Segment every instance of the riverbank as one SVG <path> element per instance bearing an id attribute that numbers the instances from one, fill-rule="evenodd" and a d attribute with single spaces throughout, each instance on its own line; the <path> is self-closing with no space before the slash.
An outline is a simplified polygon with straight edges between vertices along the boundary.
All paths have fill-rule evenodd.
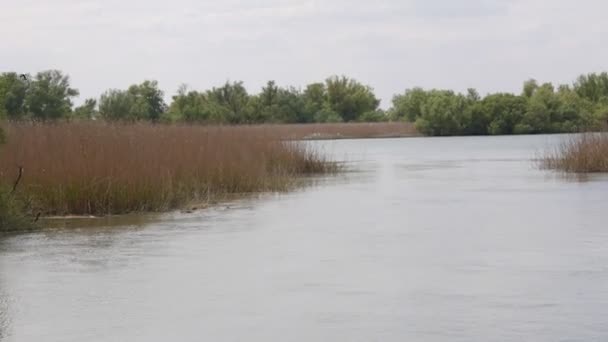
<path id="1" fill-rule="evenodd" d="M 283 133 L 267 128 L 240 126 L 155 125 L 146 123 L 130 124 L 113 124 L 89 122 L 44 124 L 14 123 L 6 125 L 7 142 L 0 155 L 0 182 L 6 186 L 14 182 L 20 166 L 24 170 L 14 195 L 28 204 L 28 210 L 32 216 L 103 215 L 137 212 L 154 212 L 186 208 L 192 203 L 212 203 L 230 194 L 288 190 L 299 176 L 311 174 L 336 172 L 339 168 L 337 164 L 326 159 L 320 152 L 295 142 L 285 142 L 279 139 Z"/>
<path id="2" fill-rule="evenodd" d="M 354 123 L 296 124 L 257 125 L 252 127 L 265 131 L 270 131 L 278 135 L 281 139 L 296 140 L 324 140 L 347 139 L 389 138 L 394 138 L 420 136 L 415 128 L 413 123 L 403 122 L 380 122 L 376 123 Z"/>

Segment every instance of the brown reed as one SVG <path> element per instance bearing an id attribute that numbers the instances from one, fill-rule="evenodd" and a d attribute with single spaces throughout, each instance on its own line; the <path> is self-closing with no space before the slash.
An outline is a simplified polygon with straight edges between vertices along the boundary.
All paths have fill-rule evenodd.
<path id="1" fill-rule="evenodd" d="M 546 153 L 540 160 L 540 164 L 541 168 L 558 170 L 566 172 L 581 173 L 608 172 L 608 133 L 604 132 L 600 133 L 588 133 L 578 134 L 568 138 L 553 150 Z"/>
<path id="2" fill-rule="evenodd" d="M 9 185 L 14 179 L 20 166 L 24 171 L 18 191 L 19 196 L 26 199 L 33 211 L 40 212 L 44 215 L 98 215 L 145 211 L 160 211 L 183 207 L 195 203 L 211 202 L 226 194 L 287 190 L 298 175 L 336 171 L 337 165 L 327 160 L 320 154 L 301 144 L 285 142 L 279 139 L 285 133 L 275 127 L 236 126 L 155 125 L 146 123 L 126 124 L 113 124 L 97 122 L 74 122 L 70 123 L 10 123 L 6 125 L 7 143 L 0 148 L 0 185 Z"/>

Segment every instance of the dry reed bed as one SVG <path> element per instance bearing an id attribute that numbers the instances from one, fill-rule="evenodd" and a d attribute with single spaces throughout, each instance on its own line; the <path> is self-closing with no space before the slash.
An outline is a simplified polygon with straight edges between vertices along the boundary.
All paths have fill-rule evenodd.
<path id="1" fill-rule="evenodd" d="M 602 133 L 585 133 L 570 137 L 559 145 L 555 150 L 549 152 L 539 160 L 541 168 L 558 170 L 568 172 L 581 173 L 608 172 L 608 133 L 604 132 Z"/>
<path id="2" fill-rule="evenodd" d="M 47 124 L 11 123 L 5 126 L 8 142 L 0 149 L 0 182 L 9 187 L 16 177 L 19 166 L 24 168 L 23 177 L 18 187 L 18 194 L 27 199 L 33 211 L 48 215 L 82 214 L 86 215 L 113 214 L 140 211 L 159 211 L 182 207 L 191 203 L 212 201 L 224 194 L 284 190 L 288 188 L 296 175 L 333 171 L 338 167 L 316 152 L 295 143 L 281 142 L 275 130 L 246 127 L 171 126 L 144 124 L 112 124 L 89 122 Z"/>

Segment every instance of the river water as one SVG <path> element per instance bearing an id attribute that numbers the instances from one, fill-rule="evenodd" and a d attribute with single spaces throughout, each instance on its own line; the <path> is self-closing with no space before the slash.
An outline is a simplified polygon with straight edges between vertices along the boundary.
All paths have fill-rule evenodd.
<path id="1" fill-rule="evenodd" d="M 103 221 L 72 223 L 83 227 L 49 229 L 36 233 L 5 237 L 0 240 L 0 341 L 452 341 L 607 341 L 608 331 L 608 176 L 569 177 L 538 169 L 532 159 L 564 136 L 494 137 L 422 138 L 328 141 L 311 143 L 335 157 L 347 161 L 348 172 L 309 180 L 309 185 L 291 193 L 258 195 L 189 214 L 174 213 L 153 217 L 126 218 L 113 224 Z"/>

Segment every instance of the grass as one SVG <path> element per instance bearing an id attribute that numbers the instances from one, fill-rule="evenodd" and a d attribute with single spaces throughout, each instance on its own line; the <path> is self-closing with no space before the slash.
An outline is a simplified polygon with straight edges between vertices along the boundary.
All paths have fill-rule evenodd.
<path id="1" fill-rule="evenodd" d="M 197 203 L 209 203 L 229 194 L 288 190 L 299 175 L 337 171 L 338 165 L 327 160 L 319 153 L 294 142 L 284 142 L 279 139 L 284 133 L 279 130 L 254 126 L 223 127 L 219 126 L 173 126 L 145 124 L 112 124 L 92 122 L 46 124 L 36 123 L 11 123 L 5 126 L 7 142 L 0 150 L 0 184 L 10 188 L 20 166 L 25 172 L 15 195 L 27 203 L 33 215 L 99 215 L 149 211 L 162 211 L 184 207 Z"/>
<path id="2" fill-rule="evenodd" d="M 556 149 L 545 154 L 540 160 L 540 167 L 546 169 L 553 169 L 566 172 L 581 173 L 608 172 L 608 133 L 586 133 L 577 135 L 569 138 L 560 144 Z"/>

